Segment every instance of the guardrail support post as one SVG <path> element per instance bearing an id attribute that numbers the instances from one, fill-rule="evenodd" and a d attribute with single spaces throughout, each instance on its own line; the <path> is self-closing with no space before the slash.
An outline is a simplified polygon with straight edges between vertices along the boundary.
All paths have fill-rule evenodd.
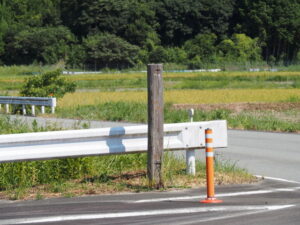
<path id="1" fill-rule="evenodd" d="M 186 153 L 186 170 L 187 174 L 192 175 L 194 176 L 196 173 L 195 155 L 195 150 L 187 150 Z M 190 121 L 191 122 L 193 122 L 194 111 L 195 110 L 191 108 L 191 109 L 188 110 Z"/>
<path id="2" fill-rule="evenodd" d="M 44 114 L 45 114 L 45 106 L 41 106 L 41 113 Z"/>
<path id="3" fill-rule="evenodd" d="M 51 113 L 54 114 L 55 112 L 55 107 L 53 105 L 51 108 Z"/>
<path id="4" fill-rule="evenodd" d="M 22 105 L 22 109 L 23 115 L 26 115 L 26 106 L 24 105 Z"/>
<path id="5" fill-rule="evenodd" d="M 208 128 L 208 129 L 205 130 L 206 153 L 206 170 L 207 190 L 207 197 L 205 200 L 199 201 L 202 203 L 219 203 L 223 202 L 222 200 L 218 200 L 215 196 L 214 179 L 214 151 L 212 146 L 213 140 L 212 136 L 213 132 L 212 130 Z"/>
<path id="6" fill-rule="evenodd" d="M 31 105 L 31 108 L 32 116 L 35 116 L 35 105 Z"/>
<path id="7" fill-rule="evenodd" d="M 148 92 L 148 152 L 147 173 L 149 181 L 149 186 L 153 188 L 159 189 L 164 187 L 162 176 L 163 150 L 163 112 L 163 106 L 164 108 L 163 99 L 163 81 L 162 76 L 163 68 L 162 64 L 150 64 L 147 66 Z"/>
<path id="8" fill-rule="evenodd" d="M 5 105 L 6 111 L 7 115 L 9 112 L 9 104 L 7 104 Z"/>

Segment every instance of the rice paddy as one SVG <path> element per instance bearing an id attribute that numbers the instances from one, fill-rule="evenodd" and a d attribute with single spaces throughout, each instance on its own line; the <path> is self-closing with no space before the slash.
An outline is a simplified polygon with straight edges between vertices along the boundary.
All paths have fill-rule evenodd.
<path id="1" fill-rule="evenodd" d="M 232 77 L 241 76 L 259 77 L 278 76 L 286 77 L 291 76 L 299 76 L 300 78 L 300 72 L 270 72 L 266 71 L 264 72 L 187 72 L 163 72 L 163 77 L 166 78 L 189 78 L 205 76 L 223 77 L 226 76 Z M 131 73 L 110 73 L 88 74 L 84 74 L 76 75 L 70 74 L 71 75 L 66 75 L 64 76 L 74 81 L 81 80 L 108 80 L 127 79 L 142 78 L 146 78 L 147 75 L 146 72 L 133 72 Z"/>
<path id="2" fill-rule="evenodd" d="M 220 103 L 228 103 L 251 102 L 277 102 L 288 101 L 291 99 L 300 99 L 300 89 L 221 89 L 219 90 L 169 90 L 164 92 L 164 101 L 176 104 L 197 104 Z M 116 102 L 121 101 L 147 103 L 147 91 L 115 91 L 113 92 L 77 92 L 65 95 L 63 98 L 58 101 L 58 105 L 65 107 L 80 105 L 86 105 L 103 103 L 108 102 Z"/>

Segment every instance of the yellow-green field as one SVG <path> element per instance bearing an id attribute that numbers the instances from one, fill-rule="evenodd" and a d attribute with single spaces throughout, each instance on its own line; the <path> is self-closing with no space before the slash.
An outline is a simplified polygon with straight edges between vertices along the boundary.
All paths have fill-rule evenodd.
<path id="1" fill-rule="evenodd" d="M 172 72 L 163 72 L 163 77 L 166 78 L 186 78 L 202 76 L 221 76 L 254 76 L 252 77 L 259 76 L 300 76 L 300 72 L 271 72 L 265 71 L 267 72 L 194 72 L 186 73 L 180 72 L 176 73 Z M 99 73 L 101 74 L 91 74 L 69 75 L 65 75 L 65 77 L 75 81 L 80 80 L 108 80 L 129 79 L 140 78 L 144 78 L 148 75 L 145 73 L 117 73 L 103 74 Z"/>
<path id="2" fill-rule="evenodd" d="M 209 72 L 194 72 L 186 73 L 180 72 L 176 73 L 172 72 L 164 72 L 163 75 L 164 78 L 188 78 L 204 76 L 231 76 L 229 77 L 238 76 L 254 76 L 252 77 L 259 76 L 300 76 L 300 72 L 269 72 L 264 72 Z M 142 73 L 142 72 L 136 73 L 110 73 L 88 74 L 72 75 L 74 74 L 64 75 L 64 77 L 73 81 L 90 80 L 110 80 L 129 79 L 144 78 L 147 76 L 146 72 Z M 24 75 L 14 75 L 10 76 L 4 75 L 0 75 L 0 82 L 23 82 L 26 77 L 29 77 L 33 75 L 26 76 Z"/>
<path id="3" fill-rule="evenodd" d="M 164 98 L 165 102 L 179 103 L 196 104 L 219 103 L 255 102 L 275 102 L 286 101 L 291 98 L 300 98 L 300 90 L 296 89 L 223 89 L 221 90 L 172 90 L 164 92 Z M 61 106 L 85 105 L 109 102 L 124 101 L 143 102 L 147 101 L 147 91 L 125 91 L 123 92 L 78 92 L 66 95 L 58 101 L 58 105 Z"/>
<path id="4" fill-rule="evenodd" d="M 186 73 L 180 72 L 176 73 L 172 72 L 164 72 L 163 75 L 164 78 L 189 78 L 205 76 L 214 76 L 218 77 L 227 76 L 231 77 L 238 76 L 253 76 L 251 77 L 260 76 L 266 76 L 264 77 L 271 76 L 300 76 L 300 72 L 214 72 L 216 73 L 210 72 L 194 72 Z M 74 81 L 85 80 L 110 80 L 127 79 L 146 78 L 147 74 L 145 73 L 111 73 L 109 74 L 92 74 L 70 75 L 65 75 L 65 77 L 69 79 Z"/>
<path id="5" fill-rule="evenodd" d="M 300 72 L 218 72 L 214 73 L 210 72 L 174 73 L 166 72 L 163 75 L 166 89 L 217 89 L 235 89 L 244 88 L 253 89 L 292 88 L 300 88 Z M 140 72 L 138 73 L 124 73 L 96 74 L 64 75 L 65 78 L 76 83 L 78 89 L 98 89 L 99 91 L 122 90 L 142 89 L 146 87 L 146 72 Z M 32 73 L 27 75 L 23 73 L 7 75 L 0 73 L 0 91 L 15 90 L 19 90 L 26 79 L 38 73 Z"/>

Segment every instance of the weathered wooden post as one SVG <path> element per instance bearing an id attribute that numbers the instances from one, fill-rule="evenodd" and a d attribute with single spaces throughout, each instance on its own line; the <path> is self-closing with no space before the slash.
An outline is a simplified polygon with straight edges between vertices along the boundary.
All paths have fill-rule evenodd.
<path id="1" fill-rule="evenodd" d="M 163 101 L 163 81 L 162 76 L 163 68 L 162 64 L 150 64 L 147 66 L 148 88 L 148 154 L 147 173 L 149 181 L 149 186 L 158 189 L 164 187 L 162 175 L 163 149 L 163 122 L 164 124 L 163 109 L 164 106 Z"/>

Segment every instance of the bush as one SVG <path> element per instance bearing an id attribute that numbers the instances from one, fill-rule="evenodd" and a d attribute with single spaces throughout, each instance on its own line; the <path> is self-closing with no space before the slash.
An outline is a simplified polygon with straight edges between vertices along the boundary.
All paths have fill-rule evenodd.
<path id="1" fill-rule="evenodd" d="M 26 80 L 25 84 L 21 87 L 21 91 L 20 92 L 21 96 L 43 97 L 55 97 L 59 98 L 63 97 L 66 93 L 75 91 L 76 86 L 74 82 L 67 81 L 65 78 L 61 77 L 61 72 L 60 70 L 57 70 L 53 71 L 47 72 L 41 75 L 36 75 Z"/>

